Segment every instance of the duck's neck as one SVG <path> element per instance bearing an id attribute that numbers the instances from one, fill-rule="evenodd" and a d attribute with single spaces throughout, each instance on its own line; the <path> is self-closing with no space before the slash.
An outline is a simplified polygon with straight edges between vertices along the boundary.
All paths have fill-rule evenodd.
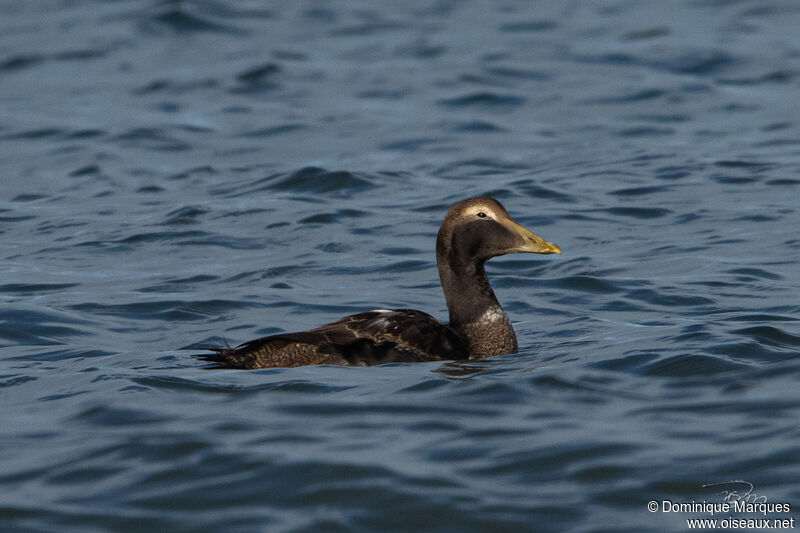
<path id="1" fill-rule="evenodd" d="M 507 316 L 491 288 L 482 263 L 452 266 L 446 261 L 439 261 L 439 273 L 449 312 L 450 326 L 466 338 L 468 345 L 470 358 L 482 358 L 501 354 L 516 353 L 518 348 L 515 333 Z"/>

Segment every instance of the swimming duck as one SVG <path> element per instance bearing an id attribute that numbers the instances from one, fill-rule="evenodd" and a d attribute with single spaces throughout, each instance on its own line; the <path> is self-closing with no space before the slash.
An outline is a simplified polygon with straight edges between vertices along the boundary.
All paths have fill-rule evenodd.
<path id="1" fill-rule="evenodd" d="M 308 331 L 277 334 L 249 341 L 237 347 L 213 349 L 213 353 L 199 355 L 202 359 L 216 363 L 217 367 L 249 369 L 327 364 L 362 366 L 393 362 L 479 359 L 518 351 L 517 339 L 510 321 L 491 288 L 484 269 L 484 262 L 496 256 L 514 253 L 561 254 L 561 248 L 541 238 L 513 220 L 501 203 L 491 198 L 472 198 L 457 203 L 449 209 L 438 232 L 436 243 L 437 266 L 449 313 L 449 326 L 425 312 L 409 309 L 378 309 L 345 317 L 337 321 Z"/>

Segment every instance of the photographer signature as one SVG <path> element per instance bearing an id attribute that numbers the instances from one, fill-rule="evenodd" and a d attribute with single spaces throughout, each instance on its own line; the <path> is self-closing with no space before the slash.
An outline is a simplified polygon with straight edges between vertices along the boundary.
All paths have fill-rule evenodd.
<path id="1" fill-rule="evenodd" d="M 727 487 L 732 490 L 723 490 L 719 493 L 723 496 L 723 503 L 730 503 L 735 501 L 739 501 L 755 503 L 766 503 L 768 497 L 754 493 L 754 485 L 748 481 L 740 480 L 731 480 L 731 481 L 712 483 L 702 485 L 702 488 L 719 487 Z M 738 492 L 743 489 L 743 492 Z M 740 490 L 733 490 L 737 488 Z"/>

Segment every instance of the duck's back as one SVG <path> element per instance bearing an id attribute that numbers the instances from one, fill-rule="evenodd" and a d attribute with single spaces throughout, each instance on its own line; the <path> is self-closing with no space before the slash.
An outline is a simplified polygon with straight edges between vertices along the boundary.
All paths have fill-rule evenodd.
<path id="1" fill-rule="evenodd" d="M 364 366 L 394 362 L 416 362 L 442 360 L 465 359 L 469 354 L 465 340 L 460 334 L 432 316 L 418 310 L 401 309 L 397 310 L 376 310 L 348 316 L 337 321 L 309 331 L 274 335 L 253 340 L 234 348 L 217 349 L 214 354 L 202 356 L 207 360 L 228 368 L 247 368 L 288 367 L 321 364 Z"/>

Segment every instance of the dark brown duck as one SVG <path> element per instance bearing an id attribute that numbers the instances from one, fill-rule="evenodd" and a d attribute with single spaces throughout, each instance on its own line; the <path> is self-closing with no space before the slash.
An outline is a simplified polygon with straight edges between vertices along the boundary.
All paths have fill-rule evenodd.
<path id="1" fill-rule="evenodd" d="M 518 346 L 515 334 L 510 322 L 489 284 L 484 268 L 485 261 L 497 256 L 513 253 L 561 254 L 561 249 L 556 245 L 546 241 L 514 221 L 499 202 L 490 198 L 472 198 L 458 203 L 449 210 L 437 235 L 436 248 L 438 269 L 448 308 L 450 321 L 449 326 L 423 312 L 409 309 L 387 310 L 380 309 L 348 316 L 310 331 L 274 335 L 250 341 L 235 348 L 222 348 L 200 357 L 221 367 L 247 369 L 325 364 L 364 366 L 392 362 L 413 362 L 443 360 L 476 359 L 517 352 Z"/>

